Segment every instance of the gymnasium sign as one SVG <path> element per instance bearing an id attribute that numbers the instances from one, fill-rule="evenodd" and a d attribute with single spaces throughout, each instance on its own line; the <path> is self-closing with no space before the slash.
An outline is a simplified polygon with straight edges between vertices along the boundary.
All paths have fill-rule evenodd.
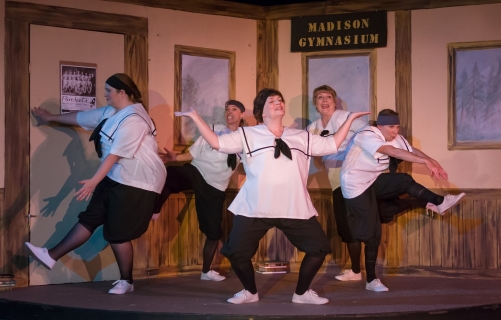
<path id="1" fill-rule="evenodd" d="M 381 47 L 385 47 L 387 42 L 387 15 L 386 11 L 376 11 L 372 12 L 366 12 L 332 15 L 310 16 L 293 17 L 291 20 L 291 52 L 306 52 L 353 49 L 363 49 Z"/>

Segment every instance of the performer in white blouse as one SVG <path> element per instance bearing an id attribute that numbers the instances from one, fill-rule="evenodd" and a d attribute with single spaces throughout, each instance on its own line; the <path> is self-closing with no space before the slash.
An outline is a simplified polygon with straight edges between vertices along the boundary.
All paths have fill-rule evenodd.
<path id="1" fill-rule="evenodd" d="M 203 251 L 203 260 L 201 280 L 221 281 L 226 278 L 210 268 L 223 232 L 221 228 L 224 201 L 226 200 L 225 191 L 233 174 L 239 162 L 240 155 L 234 154 L 227 155 L 219 152 L 211 147 L 203 138 L 199 137 L 186 153 L 176 154 L 164 148 L 165 153 L 161 154 L 162 160 L 166 163 L 192 161 L 182 166 L 167 166 L 167 178 L 161 194 L 155 205 L 153 220 L 157 218 L 164 203 L 171 194 L 193 189 L 195 196 L 195 204 L 200 231 L 206 236 Z M 221 124 L 211 125 L 212 131 L 219 136 L 236 131 L 242 124 L 245 111 L 244 105 L 240 101 L 230 100 L 225 103 L 225 116 L 226 126 Z"/>
<path id="2" fill-rule="evenodd" d="M 314 89 L 313 94 L 313 102 L 317 111 L 321 117 L 307 127 L 308 131 L 314 134 L 324 136 L 330 136 L 334 134 L 349 116 L 350 112 L 344 110 L 338 109 L 336 104 L 337 94 L 333 88 L 327 85 L 323 85 Z M 328 155 L 322 157 L 322 163 L 327 170 L 329 182 L 333 191 L 340 186 L 340 175 L 342 162 L 345 158 L 347 145 L 354 133 L 367 126 L 368 122 L 361 119 L 355 119 L 352 124 L 345 139 L 338 149 L 337 153 Z"/>
<path id="3" fill-rule="evenodd" d="M 50 249 L 37 247 L 28 242 L 25 243 L 32 256 L 45 267 L 50 270 L 62 256 L 79 247 L 89 239 L 96 228 L 103 224 L 103 237 L 109 242 L 117 260 L 121 279 L 115 282 L 109 294 L 123 294 L 134 290 L 132 274 L 133 268 L 133 251 L 131 240 L 138 238 L 147 230 L 157 196 L 161 192 L 166 176 L 166 169 L 157 153 L 156 128 L 141 102 L 141 94 L 130 77 L 125 74 L 115 74 L 107 79 L 105 86 L 105 97 L 109 106 L 83 112 L 62 114 L 53 114 L 42 108 L 33 108 L 33 114 L 45 122 L 54 122 L 80 126 L 87 130 L 94 130 L 91 139 L 95 144 L 98 155 L 103 162 L 92 178 L 81 181 L 82 187 L 75 194 L 77 200 L 90 200 L 87 210 L 79 214 L 79 221 L 57 245 Z"/>
<path id="4" fill-rule="evenodd" d="M 381 237 L 381 222 L 386 223 L 392 220 L 394 215 L 414 206 L 427 208 L 442 215 L 462 198 L 464 194 L 440 196 L 414 181 L 411 175 L 404 173 L 396 173 L 399 159 L 415 163 L 424 164 L 429 170 L 432 177 L 448 179 L 447 173 L 436 160 L 431 158 L 421 151 L 412 147 L 404 137 L 398 134 L 400 122 L 398 115 L 394 110 L 384 109 L 379 113 L 376 123 L 356 133 L 342 166 L 341 175 L 342 198 L 335 195 L 334 203 L 343 204 L 342 197 L 344 197 L 344 206 L 335 205 L 338 230 L 344 242 L 347 242 L 353 268 L 337 278 L 342 281 L 355 280 L 361 280 L 360 267 L 361 242 L 365 243 L 365 260 L 367 281 L 366 286 L 367 290 L 379 292 L 388 290 L 376 276 L 375 271 L 376 260 Z M 399 199 L 404 194 L 410 195 L 411 199 Z"/>
<path id="5" fill-rule="evenodd" d="M 246 174 L 246 181 L 228 209 L 235 214 L 231 232 L 221 251 L 230 261 L 233 269 L 245 288 L 227 301 L 234 304 L 257 302 L 259 298 L 254 277 L 254 270 L 251 259 L 257 250 L 259 241 L 271 227 L 276 227 L 282 230 L 295 247 L 306 253 L 300 267 L 298 283 L 292 299 L 293 303 L 324 304 L 329 300 L 318 296 L 309 286 L 322 264 L 326 255 L 332 251 L 325 234 L 316 218 L 317 214 L 309 196 L 306 186 L 311 156 L 335 153 L 345 138 L 353 120 L 368 113 L 352 113 L 333 137 L 322 137 L 305 131 L 285 127 L 282 123 L 285 112 L 285 103 L 282 95 L 279 91 L 267 88 L 260 91 L 254 101 L 254 116 L 260 125 L 253 127 L 241 127 L 236 132 L 220 136 L 216 135 L 194 110 L 176 113 L 177 116 L 188 116 L 194 121 L 205 140 L 215 149 L 225 153 L 243 153 L 242 161 Z"/>

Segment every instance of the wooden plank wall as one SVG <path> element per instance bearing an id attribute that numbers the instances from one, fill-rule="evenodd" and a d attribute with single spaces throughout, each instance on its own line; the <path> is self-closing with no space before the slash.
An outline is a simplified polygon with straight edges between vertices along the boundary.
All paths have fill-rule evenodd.
<path id="1" fill-rule="evenodd" d="M 443 216 L 428 216 L 424 209 L 416 209 L 400 215 L 392 222 L 383 226 L 383 235 L 378 258 L 378 264 L 390 267 L 423 266 L 475 269 L 501 269 L 501 189 L 499 190 L 466 190 L 467 194 L 460 204 L 451 209 Z M 135 241 L 135 276 L 140 276 L 169 275 L 185 272 L 202 270 L 202 249 L 205 238 L 198 229 L 193 194 L 187 193 L 171 196 L 164 206 L 159 220 L 152 222 L 149 229 L 142 238 Z M 333 254 L 327 256 L 325 266 L 349 267 L 350 263 L 347 251 L 337 232 L 333 215 L 331 191 L 310 191 L 313 203 L 319 214 L 318 218 L 326 233 L 333 249 Z M 253 261 L 271 260 L 275 257 L 282 261 L 289 261 L 293 271 L 297 271 L 303 257 L 282 234 L 277 232 L 267 234 L 261 242 Z M 228 236 L 232 223 L 232 213 L 225 211 L 223 225 L 224 237 Z M 213 262 L 216 268 L 229 269 L 229 261 L 218 253 Z M 227 192 L 226 207 L 230 204 L 236 194 L 235 190 Z M 436 191 L 442 195 L 447 191 Z"/>

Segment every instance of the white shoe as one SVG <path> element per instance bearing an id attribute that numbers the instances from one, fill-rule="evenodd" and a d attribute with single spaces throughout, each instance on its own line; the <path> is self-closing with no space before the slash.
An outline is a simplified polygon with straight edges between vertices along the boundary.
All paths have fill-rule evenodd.
<path id="1" fill-rule="evenodd" d="M 25 242 L 25 245 L 29 251 L 31 256 L 49 270 L 51 270 L 56 263 L 56 261 L 49 256 L 47 248 L 43 248 L 37 247 L 28 242 Z"/>
<path id="2" fill-rule="evenodd" d="M 325 298 L 319 297 L 317 293 L 314 291 L 310 289 L 308 289 L 303 295 L 299 295 L 295 293 L 293 294 L 292 301 L 293 303 L 308 304 L 325 304 L 329 302 L 329 300 Z"/>
<path id="3" fill-rule="evenodd" d="M 443 215 L 447 209 L 448 209 L 455 205 L 465 194 L 466 193 L 461 193 L 457 195 L 446 195 L 444 198 L 444 200 L 441 205 L 437 205 L 437 208 L 439 212 L 439 214 Z"/>
<path id="4" fill-rule="evenodd" d="M 334 277 L 338 280 L 341 281 L 357 281 L 362 280 L 362 276 L 361 273 L 355 273 L 350 269 L 351 270 L 346 270 L 339 275 Z"/>
<path id="5" fill-rule="evenodd" d="M 380 292 L 389 291 L 389 289 L 385 286 L 382 284 L 380 280 L 376 278 L 377 279 L 375 279 L 369 283 L 366 284 L 366 289 L 371 291 Z"/>
<path id="6" fill-rule="evenodd" d="M 234 297 L 228 299 L 227 301 L 233 304 L 237 304 L 250 303 L 259 301 L 258 293 L 254 294 L 252 294 L 248 291 L 244 289 L 244 290 L 241 291 L 235 294 Z"/>
<path id="7" fill-rule="evenodd" d="M 128 280 L 118 280 L 113 283 L 114 287 L 107 292 L 110 294 L 123 294 L 134 291 L 134 285 L 126 281 Z"/>
<path id="8" fill-rule="evenodd" d="M 208 280 L 217 281 L 221 281 L 226 279 L 225 277 L 220 275 L 218 272 L 211 270 L 206 273 L 201 272 L 201 280 Z"/>

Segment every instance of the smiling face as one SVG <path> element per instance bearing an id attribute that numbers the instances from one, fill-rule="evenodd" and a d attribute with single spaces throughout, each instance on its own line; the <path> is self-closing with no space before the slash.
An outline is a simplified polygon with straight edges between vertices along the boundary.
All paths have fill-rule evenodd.
<path id="1" fill-rule="evenodd" d="M 227 126 L 236 125 L 238 126 L 243 118 L 243 114 L 241 110 L 236 106 L 231 104 L 225 107 L 225 118 Z"/>
<path id="2" fill-rule="evenodd" d="M 378 128 L 382 133 L 385 138 L 385 140 L 389 142 L 390 141 L 394 140 L 397 136 L 399 132 L 400 125 L 377 125 Z"/>
<path id="3" fill-rule="evenodd" d="M 321 91 L 316 94 L 315 101 L 315 106 L 317 110 L 322 116 L 329 117 L 334 113 L 336 105 L 335 98 L 331 92 L 325 91 Z"/>
<path id="4" fill-rule="evenodd" d="M 270 95 L 266 100 L 263 110 L 263 111 L 262 115 L 264 120 L 268 119 L 272 119 L 278 117 L 283 117 L 285 114 L 285 104 L 282 98 L 278 95 Z"/>

